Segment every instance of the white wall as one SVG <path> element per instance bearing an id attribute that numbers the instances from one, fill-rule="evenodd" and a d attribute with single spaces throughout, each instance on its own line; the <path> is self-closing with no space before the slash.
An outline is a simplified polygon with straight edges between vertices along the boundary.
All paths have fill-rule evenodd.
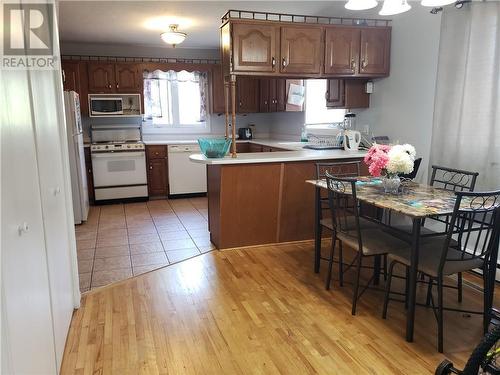
<path id="1" fill-rule="evenodd" d="M 389 77 L 375 81 L 375 90 L 370 99 L 370 108 L 356 111 L 358 130 L 362 130 L 364 124 L 369 124 L 371 132 L 376 135 L 388 135 L 393 142 L 410 143 L 416 147 L 418 155 L 424 158 L 418 176 L 421 181 L 426 181 L 430 153 L 434 105 L 435 85 L 437 70 L 441 15 L 431 15 L 428 9 L 415 4 L 410 12 L 399 15 L 393 16 L 391 52 L 391 68 Z"/>

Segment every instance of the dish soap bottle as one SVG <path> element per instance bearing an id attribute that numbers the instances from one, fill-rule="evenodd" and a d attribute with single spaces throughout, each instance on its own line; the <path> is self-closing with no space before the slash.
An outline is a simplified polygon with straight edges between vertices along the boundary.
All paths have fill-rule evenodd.
<path id="1" fill-rule="evenodd" d="M 299 141 L 304 142 L 308 142 L 308 137 L 306 129 L 306 126 L 304 125 L 301 132 L 301 140 Z"/>

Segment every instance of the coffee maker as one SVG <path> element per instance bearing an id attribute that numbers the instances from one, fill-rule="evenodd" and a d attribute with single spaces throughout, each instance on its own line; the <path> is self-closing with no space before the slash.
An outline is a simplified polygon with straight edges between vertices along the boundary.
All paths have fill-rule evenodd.
<path id="1" fill-rule="evenodd" d="M 239 128 L 238 131 L 238 135 L 240 140 L 251 140 L 253 135 L 252 130 L 251 128 Z"/>

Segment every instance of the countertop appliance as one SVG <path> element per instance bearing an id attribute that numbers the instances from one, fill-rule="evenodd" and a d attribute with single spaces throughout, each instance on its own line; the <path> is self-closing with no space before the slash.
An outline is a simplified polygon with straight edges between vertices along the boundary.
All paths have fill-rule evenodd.
<path id="1" fill-rule="evenodd" d="M 90 97 L 90 114 L 94 116 L 99 115 L 97 116 L 110 115 L 123 115 L 123 99 L 120 97 Z"/>
<path id="2" fill-rule="evenodd" d="M 201 153 L 199 145 L 187 145 L 177 144 L 177 145 L 168 145 L 168 164 L 169 186 L 169 194 L 172 195 L 186 194 L 203 193 L 207 192 L 206 164 L 193 163 L 189 159 L 190 154 Z"/>
<path id="3" fill-rule="evenodd" d="M 253 133 L 251 128 L 239 128 L 238 131 L 238 135 L 240 140 L 251 140 L 253 136 Z"/>
<path id="4" fill-rule="evenodd" d="M 359 150 L 359 146 L 361 141 L 361 134 L 359 131 L 351 130 L 345 130 L 344 133 L 344 140 L 343 142 L 345 151 L 346 150 L 350 150 L 355 151 Z"/>
<path id="5" fill-rule="evenodd" d="M 92 138 L 91 153 L 93 172 L 95 195 L 95 201 L 131 198 L 148 198 L 145 145 L 141 140 L 140 126 L 134 125 L 115 125 L 113 126 L 98 126 L 92 127 Z"/>
<path id="6" fill-rule="evenodd" d="M 69 158 L 72 192 L 74 220 L 76 225 L 87 220 L 89 207 L 89 203 L 84 152 L 83 137 L 79 96 L 75 91 L 64 91 L 65 112 Z"/>

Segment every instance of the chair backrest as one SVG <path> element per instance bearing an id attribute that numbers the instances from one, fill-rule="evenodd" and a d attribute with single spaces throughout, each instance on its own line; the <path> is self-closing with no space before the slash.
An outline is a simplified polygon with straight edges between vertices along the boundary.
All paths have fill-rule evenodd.
<path id="1" fill-rule="evenodd" d="M 327 173 L 332 176 L 341 177 L 355 177 L 360 176 L 361 161 L 352 161 L 350 162 L 343 162 L 321 163 L 316 163 L 316 179 L 321 179 L 326 178 Z"/>
<path id="2" fill-rule="evenodd" d="M 478 259 L 486 260 L 496 246 L 498 249 L 498 242 L 500 234 L 500 190 L 489 192 L 456 192 L 456 201 L 444 245 L 440 266 L 440 272 L 447 262 L 454 262 L 467 261 Z M 450 256 L 450 247 L 461 252 L 460 257 Z M 452 242 L 453 238 L 457 243 Z"/>
<path id="3" fill-rule="evenodd" d="M 360 206 L 357 198 L 356 187 L 356 178 L 331 176 L 327 171 L 326 176 L 328 191 L 328 199 L 331 212 L 334 235 L 338 232 L 349 232 L 349 235 L 358 239 L 359 249 L 361 252 L 362 246 L 360 223 Z"/>
<path id="4" fill-rule="evenodd" d="M 422 161 L 422 158 L 418 158 L 414 160 L 414 165 L 413 170 L 411 173 L 407 174 L 403 174 L 399 177 L 403 178 L 413 180 L 416 176 L 418 172 L 420 165 Z"/>
<path id="5" fill-rule="evenodd" d="M 475 187 L 476 181 L 479 174 L 478 172 L 473 172 L 432 165 L 432 173 L 430 183 L 431 186 L 439 187 L 451 191 L 473 191 Z"/>

